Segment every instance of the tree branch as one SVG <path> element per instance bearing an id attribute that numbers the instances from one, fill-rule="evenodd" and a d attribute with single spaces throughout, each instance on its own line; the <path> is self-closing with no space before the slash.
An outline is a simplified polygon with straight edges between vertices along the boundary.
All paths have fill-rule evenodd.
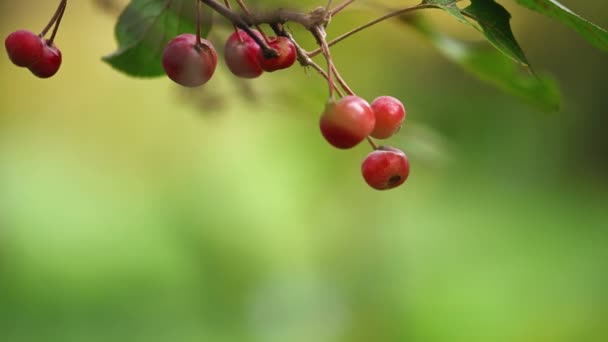
<path id="1" fill-rule="evenodd" d="M 199 0 L 212 9 L 220 14 L 229 20 L 235 25 L 239 28 L 243 30 L 261 47 L 264 57 L 269 58 L 277 57 L 278 55 L 277 51 L 271 48 L 267 45 L 265 41 L 255 34 L 250 28 L 248 23 L 238 14 L 223 5 L 215 0 Z"/>

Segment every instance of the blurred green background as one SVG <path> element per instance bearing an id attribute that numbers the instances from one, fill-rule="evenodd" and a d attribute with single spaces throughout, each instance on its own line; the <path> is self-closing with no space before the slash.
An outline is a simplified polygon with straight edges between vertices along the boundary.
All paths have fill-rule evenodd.
<path id="1" fill-rule="evenodd" d="M 86 0 L 69 4 L 57 42 L 65 58 L 58 76 L 43 81 L 12 65 L 3 52 L 0 63 L 0 342 L 40 341 L 242 341 L 287 342 L 299 341 L 548 342 L 607 341 L 608 335 L 608 135 L 607 56 L 558 23 L 501 1 L 513 14 L 514 31 L 534 67 L 551 73 L 562 83 L 563 109 L 555 115 L 545 115 L 479 81 L 442 58 L 421 35 L 391 21 L 372 28 L 334 47 L 335 61 L 353 89 L 367 99 L 386 94 L 402 98 L 408 111 L 405 127 L 389 143 L 405 149 L 413 168 L 404 187 L 388 192 L 371 191 L 360 176 L 360 164 L 370 148 L 364 144 L 348 152 L 331 149 L 318 133 L 318 118 L 327 97 L 324 80 L 297 67 L 247 82 L 236 81 L 220 62 L 217 76 L 204 88 L 185 92 L 166 79 L 142 80 L 125 77 L 99 60 L 114 49 L 113 27 L 117 14 Z M 54 11 L 55 2 L 0 2 L 0 36 L 21 28 L 40 30 Z M 603 27 L 608 27 L 608 3 L 601 1 L 562 1 Z M 336 16 L 328 33 L 333 37 L 373 17 L 361 9 Z M 480 36 L 437 10 L 427 14 L 443 29 L 469 40 Z M 210 37 L 219 49 L 229 30 L 219 27 Z M 298 1 L 297 5 L 308 9 L 323 1 Z M 297 39 L 304 35 L 294 27 Z"/>

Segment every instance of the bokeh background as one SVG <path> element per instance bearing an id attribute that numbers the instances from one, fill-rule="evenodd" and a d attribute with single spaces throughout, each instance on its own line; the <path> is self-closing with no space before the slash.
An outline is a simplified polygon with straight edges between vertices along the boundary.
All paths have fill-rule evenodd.
<path id="1" fill-rule="evenodd" d="M 549 116 L 479 81 L 442 57 L 421 35 L 394 22 L 383 23 L 334 47 L 335 61 L 352 87 L 367 100 L 385 94 L 402 98 L 409 113 L 403 130 L 387 143 L 402 147 L 410 157 L 412 172 L 404 187 L 381 193 L 368 188 L 360 176 L 360 164 L 370 148 L 364 144 L 346 152 L 330 148 L 318 133 L 318 118 L 328 95 L 323 79 L 298 67 L 244 83 L 230 76 L 221 62 L 216 77 L 204 88 L 186 92 L 164 78 L 151 80 L 132 79 L 113 70 L 99 59 L 114 49 L 113 29 L 117 9 L 90 1 L 71 1 L 57 41 L 65 60 L 57 77 L 43 81 L 12 65 L 4 53 L 0 57 L 0 341 L 147 341 L 241 341 L 292 342 L 296 341 L 553 342 L 607 341 L 608 335 L 608 138 L 607 56 L 561 24 L 501 0 L 513 14 L 513 29 L 534 67 L 552 73 L 561 84 L 564 101 L 562 111 Z M 21 28 L 40 30 L 56 8 L 55 2 L 5 1 L 0 2 L 0 36 Z M 603 27 L 608 27 L 608 3 L 601 1 L 562 1 Z M 335 18 L 328 32 L 333 37 L 375 16 L 362 7 Z M 480 39 L 478 34 L 437 10 L 427 14 L 442 29 L 466 39 Z M 210 37 L 220 49 L 229 30 L 219 24 Z M 297 1 L 291 5 L 309 9 L 323 1 Z M 295 35 L 311 48 L 311 40 L 295 27 Z"/>

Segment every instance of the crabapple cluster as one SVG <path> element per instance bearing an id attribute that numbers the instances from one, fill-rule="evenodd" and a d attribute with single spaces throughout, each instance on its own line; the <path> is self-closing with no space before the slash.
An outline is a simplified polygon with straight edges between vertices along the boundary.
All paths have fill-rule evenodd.
<path id="1" fill-rule="evenodd" d="M 40 78 L 49 78 L 55 75 L 61 66 L 62 60 L 62 56 L 61 52 L 54 42 L 54 39 L 60 24 L 61 19 L 65 10 L 67 2 L 66 0 L 62 0 L 53 17 L 51 20 L 39 35 L 27 30 L 18 30 L 10 34 L 5 40 L 5 46 L 9 59 L 17 66 L 29 69 L 32 74 Z M 54 25 L 53 31 L 49 39 L 44 38 L 46 34 Z"/>
<path id="2" fill-rule="evenodd" d="M 30 31 L 24 30 L 19 30 L 10 34 L 5 41 L 5 47 L 10 60 L 16 65 L 20 67 L 28 68 L 32 74 L 40 78 L 49 78 L 56 74 L 60 67 L 62 59 L 61 53 L 55 44 Z"/>
<path id="3" fill-rule="evenodd" d="M 294 43 L 289 39 L 283 36 L 273 37 L 267 37 L 262 33 L 256 30 L 250 30 L 259 38 L 265 40 L 270 48 L 277 52 L 277 57 L 266 57 L 261 48 L 248 33 L 238 28 L 228 39 L 225 46 L 225 62 L 231 72 L 238 77 L 247 78 L 254 78 L 258 77 L 264 72 L 272 72 L 290 67 L 296 62 L 296 49 Z"/>
<path id="4" fill-rule="evenodd" d="M 369 154 L 362 164 L 362 173 L 365 180 L 372 188 L 380 190 L 390 189 L 401 185 L 409 176 L 409 161 L 404 152 L 392 147 L 377 147 L 371 138 L 385 139 L 394 135 L 400 129 L 405 117 L 404 105 L 398 99 L 388 96 L 380 96 L 370 104 L 365 100 L 353 94 L 348 87 L 344 85 L 350 94 L 335 101 L 331 95 L 320 120 L 320 130 L 325 139 L 333 146 L 339 149 L 351 149 L 367 138 L 375 149 Z M 268 37 L 261 31 L 254 29 L 244 30 L 237 28 L 228 38 L 224 46 L 224 61 L 231 73 L 239 77 L 248 79 L 257 78 L 265 72 L 271 72 L 288 68 L 296 62 L 298 52 L 293 41 L 285 36 Z M 212 44 L 198 35 L 182 34 L 171 40 L 166 47 L 163 54 L 163 66 L 168 77 L 178 84 L 187 87 L 201 86 L 210 80 L 217 66 L 217 54 Z M 264 42 L 268 48 L 276 51 L 276 57 L 266 55 L 260 42 Z M 333 93 L 334 84 L 328 74 L 327 78 Z M 337 71 L 334 66 L 329 68 L 331 73 Z"/>
<path id="5" fill-rule="evenodd" d="M 248 33 L 238 28 L 227 40 L 224 49 L 225 62 L 231 72 L 235 75 L 242 78 L 256 78 L 265 73 L 288 68 L 296 62 L 296 48 L 292 41 L 285 37 L 267 37 L 262 33 L 256 30 L 250 30 L 259 38 L 267 41 L 268 47 L 274 50 L 277 56 L 271 57 L 266 57 L 259 45 Z M 166 47 L 163 54 L 163 66 L 168 77 L 182 86 L 191 87 L 201 86 L 210 80 L 217 66 L 217 53 L 212 44 L 208 41 L 191 34 L 182 34 L 171 40 Z"/>
<path id="6" fill-rule="evenodd" d="M 267 36 L 242 1 L 237 1 L 243 12 L 242 16 L 233 11 L 228 0 L 224 1 L 225 6 L 216 0 L 197 0 L 196 34 L 188 33 L 180 34 L 169 41 L 162 52 L 162 66 L 167 76 L 176 83 L 185 87 L 199 87 L 210 81 L 218 65 L 218 55 L 212 43 L 201 36 L 201 4 L 205 4 L 228 19 L 235 28 L 224 44 L 224 61 L 231 73 L 240 78 L 251 79 L 259 77 L 265 72 L 273 72 L 289 68 L 298 60 L 304 66 L 311 66 L 327 79 L 329 87 L 329 99 L 321 116 L 319 123 L 321 133 L 328 143 L 338 149 L 351 149 L 367 139 L 373 149 L 364 160 L 361 167 L 363 178 L 370 187 L 380 190 L 392 189 L 404 183 L 409 175 L 410 168 L 409 161 L 404 152 L 391 146 L 377 146 L 373 139 L 388 139 L 400 129 L 406 115 L 404 106 L 397 98 L 382 95 L 370 103 L 355 94 L 340 75 L 331 57 L 330 46 L 343 38 L 337 38 L 332 42 L 327 42 L 325 30 L 331 17 L 352 2 L 347 1 L 321 16 L 310 16 L 307 23 L 300 22 L 314 37 L 319 46 L 317 50 L 309 52 L 302 49 L 286 29 L 286 19 L 280 16 L 276 19 L 262 22 L 269 25 L 276 36 Z M 36 77 L 45 78 L 55 75 L 61 66 L 62 56 L 54 40 L 67 5 L 67 0 L 60 0 L 60 4 L 52 18 L 39 35 L 27 30 L 16 30 L 6 38 L 5 45 L 8 56 L 15 65 L 29 69 Z M 315 63 L 312 58 L 321 52 L 327 63 L 327 72 Z M 53 28 L 49 39 L 44 37 Z M 335 92 L 341 97 L 336 99 Z"/>
<path id="7" fill-rule="evenodd" d="M 405 153 L 393 147 L 387 146 L 376 147 L 369 136 L 379 139 L 385 139 L 390 137 L 399 130 L 405 117 L 405 110 L 403 105 L 398 99 L 388 96 L 381 96 L 374 100 L 371 105 L 363 98 L 353 95 L 348 95 L 336 101 L 332 100 L 328 102 L 320 120 L 320 131 L 329 144 L 339 149 L 350 149 L 368 138 L 374 147 L 374 151 L 367 156 L 362 165 L 362 173 L 365 180 L 372 188 L 380 190 L 390 189 L 401 185 L 409 175 L 409 161 Z"/>

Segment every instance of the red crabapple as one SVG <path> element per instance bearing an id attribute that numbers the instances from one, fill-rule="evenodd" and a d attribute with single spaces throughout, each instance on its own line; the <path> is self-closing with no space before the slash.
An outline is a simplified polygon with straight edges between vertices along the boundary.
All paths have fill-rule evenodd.
<path id="1" fill-rule="evenodd" d="M 348 149 L 354 147 L 368 136 L 374 128 L 375 122 L 375 118 L 374 113 L 367 101 L 357 96 L 351 95 L 342 98 L 336 101 L 330 100 L 326 106 L 325 110 L 320 119 L 320 127 L 322 134 L 329 143 L 335 147 L 342 149 Z"/>
<path id="2" fill-rule="evenodd" d="M 371 136 L 380 139 L 385 139 L 390 137 L 398 131 L 402 124 L 406 114 L 403 104 L 396 98 L 388 96 L 382 96 L 377 98 L 372 102 L 371 106 L 375 114 L 376 120 L 376 124 Z"/>
<path id="3" fill-rule="evenodd" d="M 270 58 L 265 58 L 261 49 L 258 55 L 258 60 L 259 64 L 264 71 L 270 72 L 291 67 L 296 62 L 296 48 L 293 42 L 289 38 L 281 36 L 271 38 L 268 44 L 270 48 L 274 49 L 278 52 L 279 56 Z"/>
<path id="4" fill-rule="evenodd" d="M 225 46 L 225 61 L 230 71 L 235 75 L 244 78 L 255 78 L 260 76 L 263 72 L 258 60 L 258 56 L 261 52 L 260 46 L 245 31 L 238 29 L 228 39 Z M 256 30 L 252 30 L 258 37 L 262 38 L 262 35 Z"/>
<path id="5" fill-rule="evenodd" d="M 62 56 L 61 51 L 57 48 L 55 44 L 49 45 L 49 41 L 44 40 L 43 48 L 41 58 L 36 62 L 29 66 L 29 70 L 36 76 L 40 78 L 47 78 L 51 77 L 56 74 L 60 67 L 62 62 Z"/>
<path id="6" fill-rule="evenodd" d="M 163 67 L 166 73 L 170 79 L 179 84 L 186 87 L 197 87 L 207 83 L 214 74 L 217 64 L 217 54 L 212 44 L 207 40 L 201 38 L 200 41 L 196 35 L 190 34 L 181 34 L 170 41 L 164 51 L 162 59 Z"/>
<path id="7" fill-rule="evenodd" d="M 368 185 L 377 190 L 386 190 L 394 188 L 402 184 L 408 178 L 410 169 L 409 161 L 405 153 L 398 149 L 387 146 L 382 146 L 368 155 L 362 164 L 362 174 Z"/>
<path id="8" fill-rule="evenodd" d="M 40 59 L 43 53 L 43 47 L 44 43 L 42 38 L 30 31 L 24 30 L 19 30 L 10 34 L 5 41 L 5 47 L 10 60 L 16 65 L 20 67 L 29 67 Z"/>

